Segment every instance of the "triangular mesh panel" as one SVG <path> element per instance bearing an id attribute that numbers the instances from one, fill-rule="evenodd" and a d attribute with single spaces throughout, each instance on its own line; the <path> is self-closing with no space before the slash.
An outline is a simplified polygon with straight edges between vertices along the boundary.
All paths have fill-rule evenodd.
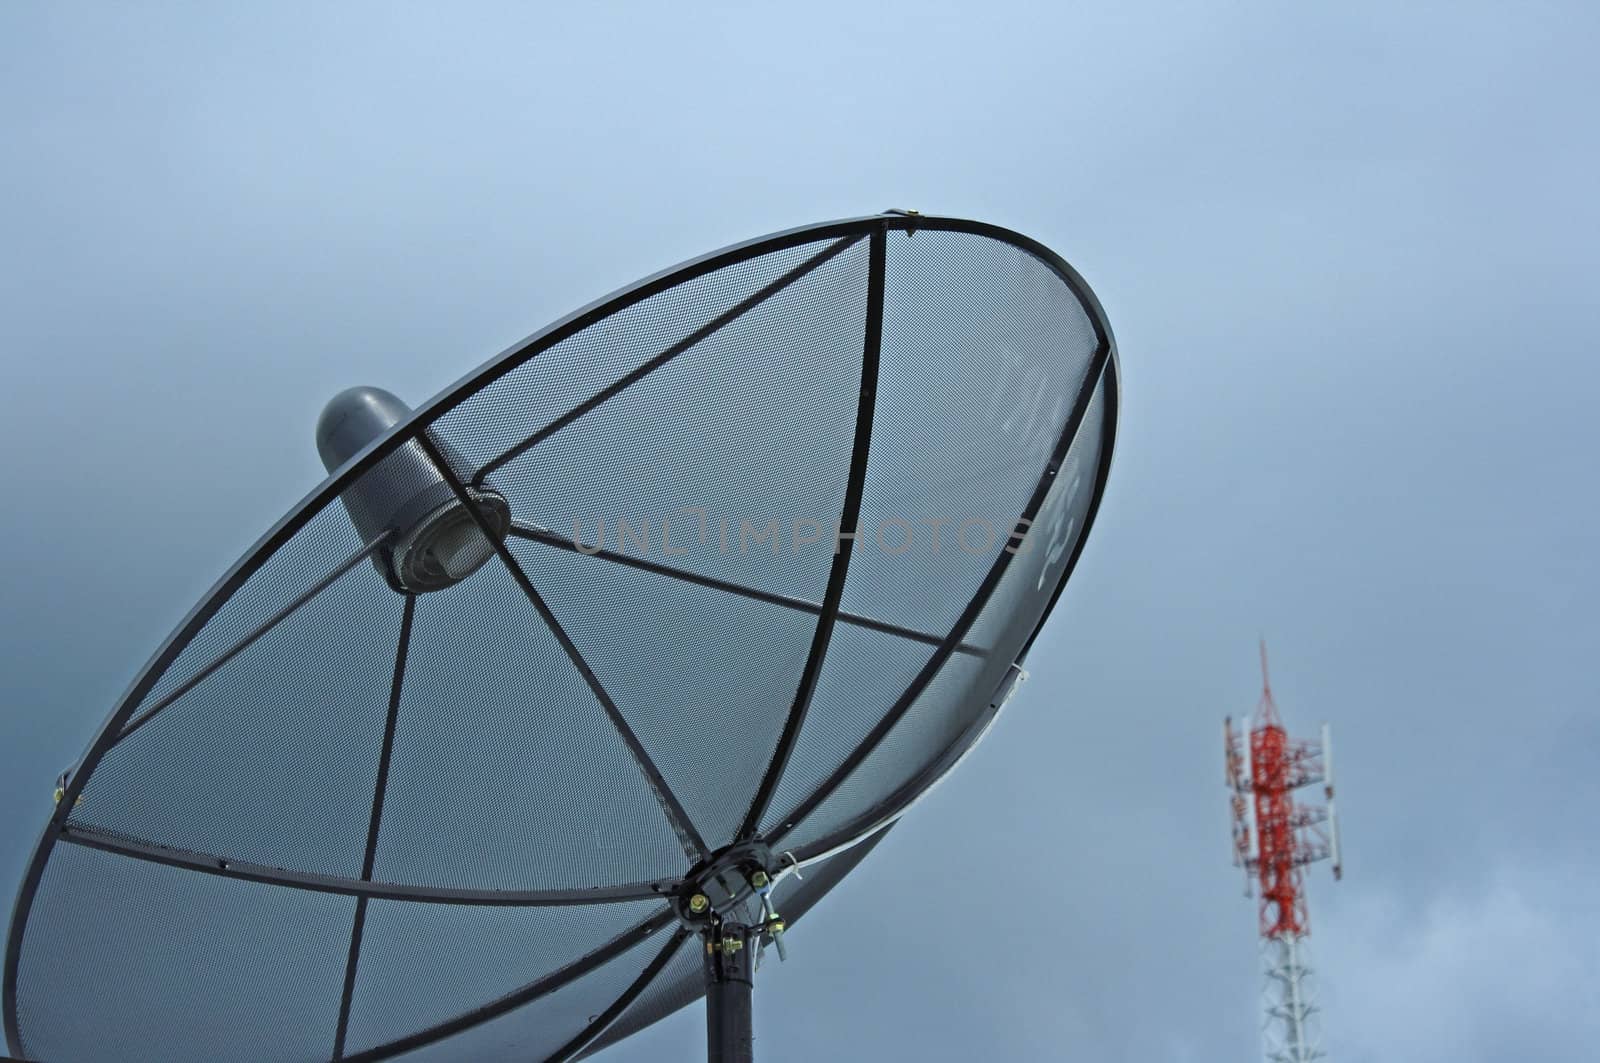
<path id="1" fill-rule="evenodd" d="M 360 875 L 402 603 L 368 564 L 357 565 L 110 750 L 73 808 L 71 822 L 170 847 L 224 855 L 236 860 L 341 876 Z M 330 637 L 349 625 L 349 637 Z"/>
<path id="2" fill-rule="evenodd" d="M 710 846 L 730 844 L 789 713 L 817 620 L 811 614 L 532 542 L 514 544 L 514 552 L 537 577 L 554 611 L 579 644 L 593 648 L 586 657 L 665 775 Z M 716 770 L 705 770 L 711 748 L 721 757 Z"/>
<path id="3" fill-rule="evenodd" d="M 210 1063 L 218 1060 L 326 1058 L 334 1036 L 354 899 L 204 875 L 74 845 L 61 845 L 53 857 L 32 909 L 20 960 L 25 977 L 19 981 L 17 1005 L 23 1042 L 18 1048 L 27 1058 L 52 1061 L 114 1059 L 137 1063 Z"/>
<path id="4" fill-rule="evenodd" d="M 471 580 L 418 599 L 374 873 L 382 881 L 509 889 L 552 889 L 612 885 L 669 877 L 681 868 L 682 856 L 669 826 L 589 688 L 516 584 L 502 568 L 486 566 Z"/>
<path id="5" fill-rule="evenodd" d="M 885 708 L 903 693 L 934 654 L 933 646 L 867 628 L 841 625 L 836 628 L 809 713 L 799 733 L 796 748 L 763 827 L 770 832 L 787 820 L 791 812 L 838 768 L 878 722 Z"/>
<path id="6" fill-rule="evenodd" d="M 368 905 L 346 1046 L 351 1054 L 399 1039 L 501 997 L 597 949 L 662 907 L 653 901 L 586 906 L 524 908 L 372 901 Z"/>

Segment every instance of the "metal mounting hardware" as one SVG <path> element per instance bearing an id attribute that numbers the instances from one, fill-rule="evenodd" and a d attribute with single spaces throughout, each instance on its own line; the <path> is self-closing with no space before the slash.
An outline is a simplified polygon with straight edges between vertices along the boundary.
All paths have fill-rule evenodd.
<path id="1" fill-rule="evenodd" d="M 725 956 L 738 951 L 744 947 L 743 937 L 721 937 L 714 942 L 707 940 L 707 952 L 720 950 Z"/>
<path id="2" fill-rule="evenodd" d="M 773 855 L 763 842 L 753 841 L 725 847 L 699 863 L 686 875 L 671 899 L 679 920 L 690 929 L 699 929 L 723 921 L 756 922 L 761 904 L 754 902 L 763 889 L 769 889 L 773 879 Z"/>

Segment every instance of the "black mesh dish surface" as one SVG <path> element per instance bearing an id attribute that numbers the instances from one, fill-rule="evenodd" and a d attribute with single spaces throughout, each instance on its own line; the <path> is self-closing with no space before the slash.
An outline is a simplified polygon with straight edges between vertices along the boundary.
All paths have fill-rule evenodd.
<path id="1" fill-rule="evenodd" d="M 550 326 L 445 391 L 338 469 L 230 570 L 147 664 L 68 778 L 20 888 L 7 945 L 3 1016 L 11 1052 L 35 1060 L 560 1060 L 598 1051 L 702 995 L 700 942 L 671 900 L 701 887 L 692 876 L 730 851 L 783 854 L 773 901 L 791 923 L 844 877 L 906 809 L 974 747 L 1023 675 L 1021 662 L 1077 561 L 1103 492 L 1119 412 L 1116 349 L 1102 311 L 1082 279 L 1054 253 L 1018 233 L 977 222 L 895 213 L 800 228 L 731 247 L 651 277 Z M 485 491 L 503 496 L 512 525 L 485 565 L 449 587 L 409 592 L 391 568 L 398 530 L 364 542 L 341 502 L 406 455 L 422 455 L 472 528 L 491 529 Z"/>

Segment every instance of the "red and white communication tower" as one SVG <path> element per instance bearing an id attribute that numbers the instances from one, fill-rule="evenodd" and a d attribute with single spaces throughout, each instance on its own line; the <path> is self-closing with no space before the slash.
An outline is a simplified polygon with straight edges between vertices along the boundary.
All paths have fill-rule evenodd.
<path id="1" fill-rule="evenodd" d="M 1259 929 L 1265 973 L 1266 1019 L 1264 1029 L 1264 1056 L 1272 1063 L 1307 1063 L 1325 1056 L 1318 1044 L 1311 981 L 1302 943 L 1309 930 L 1301 867 L 1328 857 L 1336 880 L 1343 874 L 1335 809 L 1331 735 L 1328 725 L 1323 723 L 1320 743 L 1289 738 L 1272 697 L 1264 640 L 1261 645 L 1263 692 L 1247 735 L 1235 730 L 1231 716 L 1224 723 L 1226 779 L 1231 795 L 1234 864 L 1245 869 L 1245 896 L 1251 896 L 1252 880 L 1259 888 Z M 1325 802 L 1317 805 L 1295 802 L 1294 790 L 1321 783 Z"/>

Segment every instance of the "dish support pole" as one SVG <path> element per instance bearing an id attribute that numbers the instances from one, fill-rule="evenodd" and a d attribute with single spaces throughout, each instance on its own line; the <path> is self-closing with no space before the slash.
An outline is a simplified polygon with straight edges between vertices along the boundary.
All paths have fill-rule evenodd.
<path id="1" fill-rule="evenodd" d="M 707 1056 L 709 1063 L 753 1063 L 753 1033 L 752 1004 L 754 967 L 761 940 L 761 928 L 734 923 L 723 923 L 703 932 L 707 1030 Z"/>

